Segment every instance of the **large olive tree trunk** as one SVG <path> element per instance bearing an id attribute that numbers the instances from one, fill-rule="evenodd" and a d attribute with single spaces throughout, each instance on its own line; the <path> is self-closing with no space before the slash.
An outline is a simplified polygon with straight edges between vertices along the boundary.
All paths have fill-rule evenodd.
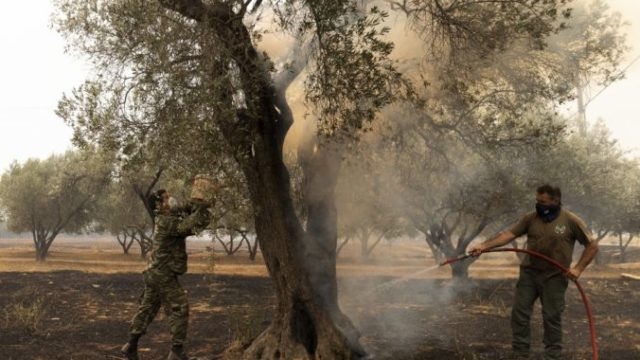
<path id="1" fill-rule="evenodd" d="M 337 211 L 335 201 L 335 190 L 342 161 L 342 152 L 331 143 L 325 143 L 318 146 L 307 146 L 305 150 L 299 152 L 302 167 L 304 174 L 304 198 L 307 216 L 307 236 L 305 257 L 310 271 L 311 281 L 317 301 L 328 311 L 334 323 L 346 337 L 350 348 L 355 350 L 357 354 L 364 355 L 364 351 L 358 341 L 360 334 L 351 321 L 341 310 L 339 306 L 336 273 L 338 229 L 337 222 Z"/>
<path id="2" fill-rule="evenodd" d="M 244 353 L 244 359 L 352 359 L 364 355 L 357 341 L 357 334 L 353 333 L 351 324 L 338 309 L 335 270 L 335 238 L 333 229 L 325 230 L 322 218 L 332 222 L 331 205 L 327 206 L 321 202 L 309 206 L 310 211 L 320 213 L 309 217 L 310 234 L 308 239 L 297 218 L 289 194 L 288 175 L 280 154 L 275 146 L 272 127 L 264 126 L 258 137 L 255 160 L 248 164 L 246 172 L 252 199 L 256 212 L 256 231 L 260 240 L 260 247 L 276 289 L 277 305 L 273 320 L 269 328 L 254 341 Z"/>
<path id="3" fill-rule="evenodd" d="M 326 234 L 324 230 L 311 231 L 308 238 L 296 215 L 290 193 L 289 175 L 283 160 L 282 145 L 290 124 L 280 116 L 282 111 L 278 107 L 277 94 L 267 74 L 266 68 L 253 46 L 248 32 L 241 19 L 224 6 L 208 6 L 197 0 L 159 0 L 162 5 L 207 26 L 218 41 L 226 41 L 225 48 L 239 69 L 239 75 L 246 100 L 246 109 L 239 112 L 237 121 L 220 124 L 222 131 L 244 173 L 255 215 L 255 227 L 261 250 L 276 291 L 276 308 L 271 325 L 246 348 L 228 352 L 228 359 L 357 359 L 364 355 L 355 332 L 341 330 L 353 328 L 343 315 L 337 316 L 337 294 L 335 281 L 335 209 L 331 201 L 324 203 L 322 197 L 309 208 L 314 214 L 310 219 L 311 229 L 334 225 Z M 328 255 L 320 251 L 333 246 Z"/>

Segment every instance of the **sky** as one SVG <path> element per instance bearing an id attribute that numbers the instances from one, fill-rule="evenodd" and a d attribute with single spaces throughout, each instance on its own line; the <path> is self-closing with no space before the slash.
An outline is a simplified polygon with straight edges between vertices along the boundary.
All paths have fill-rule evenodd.
<path id="1" fill-rule="evenodd" d="M 88 68 L 83 62 L 64 53 L 64 41 L 50 26 L 50 15 L 53 10 L 53 6 L 50 0 L 4 2 L 0 14 L 0 100 L 0 171 L 4 172 L 13 160 L 22 162 L 31 157 L 45 158 L 54 153 L 61 153 L 70 148 L 71 129 L 53 113 L 63 92 L 69 92 L 85 79 Z"/>
<path id="2" fill-rule="evenodd" d="M 50 0 L 4 2 L 0 14 L 0 172 L 4 172 L 13 161 L 23 162 L 29 158 L 45 158 L 54 153 L 61 153 L 72 147 L 70 140 L 72 135 L 70 128 L 54 114 L 57 102 L 64 92 L 69 92 L 85 80 L 90 70 L 88 64 L 64 52 L 64 40 L 50 26 L 50 15 L 54 7 Z M 592 122 L 599 118 L 603 119 L 623 148 L 640 157 L 640 121 L 639 117 L 640 71 L 640 59 L 627 70 L 625 79 L 611 85 L 587 106 L 587 119 Z M 627 27 L 628 43 L 632 48 L 627 57 L 625 65 L 640 54 L 640 0 L 609 0 L 610 7 L 620 12 L 631 24 Z M 600 90 L 597 86 L 591 89 L 592 97 Z"/>

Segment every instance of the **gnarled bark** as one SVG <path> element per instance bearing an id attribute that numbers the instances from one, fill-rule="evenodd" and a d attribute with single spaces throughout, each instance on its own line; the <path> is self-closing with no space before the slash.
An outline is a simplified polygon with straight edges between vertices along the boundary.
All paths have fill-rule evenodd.
<path id="1" fill-rule="evenodd" d="M 159 0 L 163 6 L 207 26 L 218 40 L 229 42 L 225 46 L 238 66 L 240 79 L 247 103 L 247 109 L 238 112 L 237 124 L 232 121 L 219 125 L 245 176 L 255 215 L 255 227 L 261 250 L 276 290 L 276 309 L 270 326 L 246 348 L 231 349 L 227 354 L 228 359 L 357 359 L 364 355 L 356 336 L 342 329 L 354 329 L 344 315 L 336 315 L 337 297 L 335 282 L 335 238 L 333 238 L 333 250 L 325 251 L 332 245 L 324 241 L 329 237 L 307 236 L 296 216 L 290 194 L 289 176 L 282 157 L 282 144 L 290 122 L 280 116 L 276 92 L 262 62 L 240 17 L 223 5 L 209 6 L 198 0 Z M 334 223 L 335 211 L 331 205 L 320 201 L 311 210 L 319 214 L 311 217 L 322 227 L 322 218 Z M 315 256 L 311 262 L 304 256 Z"/>

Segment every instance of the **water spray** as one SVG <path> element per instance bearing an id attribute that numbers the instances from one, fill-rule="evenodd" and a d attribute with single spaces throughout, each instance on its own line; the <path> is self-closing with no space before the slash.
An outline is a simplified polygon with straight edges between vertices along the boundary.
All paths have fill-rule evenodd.
<path id="1" fill-rule="evenodd" d="M 583 304 L 584 304 L 590 332 L 592 352 L 592 360 L 598 360 L 598 349 L 597 345 L 595 325 L 593 317 L 592 309 L 585 292 L 578 280 L 570 278 L 575 284 L 581 296 Z M 569 271 L 568 269 L 557 261 L 549 257 L 531 250 L 524 249 L 504 248 L 498 248 L 500 249 L 485 250 L 480 253 L 501 252 L 509 252 L 524 253 L 543 260 L 560 270 L 566 275 Z M 475 256 L 469 253 L 470 254 L 462 254 L 454 258 L 449 259 L 438 265 L 440 266 L 444 266 Z"/>

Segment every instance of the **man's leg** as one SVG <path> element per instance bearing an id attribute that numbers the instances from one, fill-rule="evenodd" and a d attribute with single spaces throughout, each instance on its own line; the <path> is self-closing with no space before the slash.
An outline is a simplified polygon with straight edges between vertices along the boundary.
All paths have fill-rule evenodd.
<path id="1" fill-rule="evenodd" d="M 129 341 L 122 347 L 122 351 L 128 359 L 134 360 L 138 359 L 137 355 L 138 339 L 145 333 L 148 326 L 154 319 L 161 305 L 160 300 L 160 295 L 154 283 L 154 280 L 146 271 L 143 275 L 145 286 L 144 291 L 140 299 L 140 305 L 138 310 L 132 321 L 129 332 L 130 336 Z"/>
<path id="2" fill-rule="evenodd" d="M 176 275 L 168 273 L 163 281 L 163 287 L 161 293 L 162 301 L 169 310 L 170 314 L 169 320 L 172 338 L 172 350 L 169 358 L 182 359 L 186 359 L 183 346 L 186 340 L 189 314 L 189 306 L 186 292 L 179 283 Z"/>
<path id="3" fill-rule="evenodd" d="M 512 348 L 515 356 L 527 357 L 529 355 L 530 341 L 530 319 L 534 303 L 539 295 L 535 280 L 535 275 L 529 270 L 525 269 L 521 269 L 519 279 L 517 284 L 512 312 L 511 324 L 512 328 Z"/>
<path id="4" fill-rule="evenodd" d="M 153 320 L 159 311 L 161 304 L 161 299 L 158 287 L 157 280 L 148 270 L 144 275 L 145 289 L 137 312 L 132 321 L 130 328 L 130 335 L 139 337 L 145 333 L 148 326 Z"/>
<path id="5" fill-rule="evenodd" d="M 565 306 L 565 294 L 568 284 L 568 280 L 563 274 L 559 274 L 544 281 L 541 296 L 544 331 L 543 342 L 545 346 L 544 360 L 555 360 L 561 358 L 562 348 L 562 332 L 561 319 Z"/>

